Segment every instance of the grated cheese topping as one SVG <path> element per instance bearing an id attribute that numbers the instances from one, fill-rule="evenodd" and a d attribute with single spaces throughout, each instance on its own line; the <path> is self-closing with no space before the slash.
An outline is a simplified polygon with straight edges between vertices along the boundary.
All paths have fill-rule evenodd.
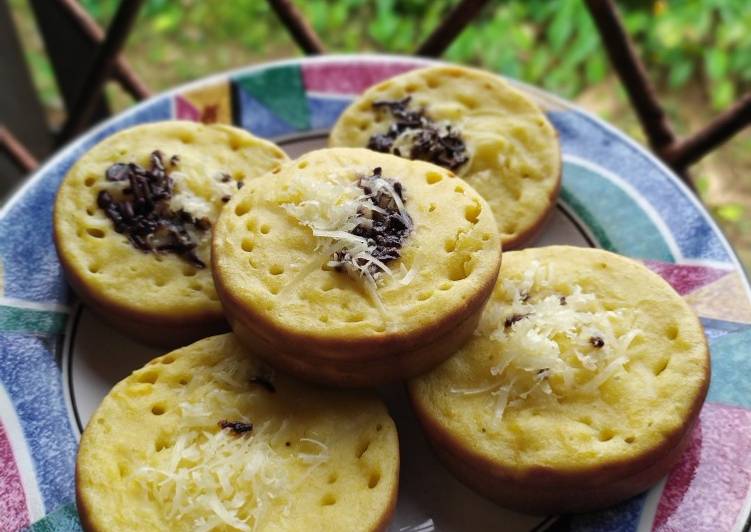
<path id="1" fill-rule="evenodd" d="M 237 182 L 224 173 L 218 172 L 210 178 L 204 178 L 201 183 L 209 189 L 209 199 L 201 195 L 196 194 L 191 188 L 187 175 L 183 172 L 175 171 L 169 175 L 174 181 L 172 197 L 170 199 L 170 207 L 175 211 L 182 210 L 190 214 L 196 219 L 203 218 L 215 219 L 219 209 L 216 205 L 221 205 L 222 198 L 230 198 L 237 190 Z"/>
<path id="2" fill-rule="evenodd" d="M 170 445 L 149 455 L 147 462 L 133 472 L 133 479 L 154 503 L 164 509 L 171 529 L 209 531 L 221 529 L 248 531 L 262 530 L 271 522 L 289 514 L 294 491 L 302 485 L 314 470 L 330 460 L 329 448 L 325 443 L 309 436 L 293 440 L 294 444 L 288 448 L 287 421 L 278 422 L 249 419 L 237 401 L 238 393 L 247 393 L 247 380 L 227 363 L 221 363 L 212 370 L 217 379 L 234 390 L 230 392 L 218 386 L 202 396 L 200 403 L 184 402 L 179 404 L 180 430 Z M 229 429 L 221 429 L 217 423 L 223 417 L 242 422 L 253 423 L 252 430 L 239 434 Z"/>
<path id="3" fill-rule="evenodd" d="M 396 216 L 404 227 L 407 234 L 413 230 L 413 222 L 407 211 L 401 196 L 391 181 L 381 176 L 380 167 L 371 176 L 343 185 L 333 173 L 324 182 L 296 176 L 292 179 L 291 187 L 301 199 L 293 203 L 282 203 L 281 207 L 300 224 L 310 228 L 317 241 L 316 251 L 320 254 L 312 263 L 303 268 L 301 273 L 306 275 L 322 266 L 346 272 L 352 278 L 360 282 L 371 299 L 381 312 L 386 312 L 377 290 L 391 281 L 399 282 L 403 286 L 409 284 L 416 274 L 413 268 L 400 270 L 401 275 L 395 274 L 384 261 L 377 258 L 378 248 L 375 239 L 354 234 L 359 229 L 366 234 L 373 226 L 374 215 Z M 378 199 L 386 197 L 396 212 L 391 213 L 379 203 Z"/>
<path id="4" fill-rule="evenodd" d="M 522 405 L 529 397 L 553 402 L 571 393 L 596 393 L 601 385 L 620 371 L 629 360 L 628 349 L 635 338 L 642 332 L 630 326 L 636 317 L 628 309 L 602 310 L 596 295 L 584 292 L 579 285 L 574 285 L 570 294 L 564 295 L 553 290 L 554 267 L 550 265 L 543 267 L 535 260 L 520 280 L 508 279 L 503 280 L 502 288 L 509 304 L 491 304 L 485 311 L 475 335 L 486 338 L 496 344 L 500 359 L 490 368 L 487 383 L 480 386 L 450 389 L 451 394 L 467 396 L 490 394 L 494 401 L 494 419 L 499 423 L 507 407 Z"/>

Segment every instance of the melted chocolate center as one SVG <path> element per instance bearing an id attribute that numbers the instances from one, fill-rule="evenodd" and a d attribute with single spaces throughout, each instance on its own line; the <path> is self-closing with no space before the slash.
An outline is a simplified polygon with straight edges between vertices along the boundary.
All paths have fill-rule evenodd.
<path id="1" fill-rule="evenodd" d="M 137 249 L 145 252 L 166 253 L 174 253 L 198 269 L 207 266 L 196 254 L 197 242 L 187 229 L 191 228 L 198 233 L 207 231 L 212 227 L 209 218 L 195 219 L 191 214 L 181 210 L 175 212 L 170 209 L 169 201 L 173 192 L 173 182 L 165 166 L 162 153 L 157 150 L 150 155 L 150 165 L 148 169 L 134 163 L 117 163 L 109 167 L 105 173 L 106 180 L 113 182 L 128 181 L 128 186 L 122 189 L 121 198 L 116 198 L 109 192 L 105 190 L 100 191 L 97 198 L 98 205 L 112 222 L 116 231 L 126 236 L 131 244 Z M 179 156 L 173 155 L 169 160 L 170 171 L 179 164 Z"/>
<path id="2" fill-rule="evenodd" d="M 388 112 L 393 117 L 393 121 L 386 133 L 374 135 L 369 139 L 367 147 L 372 150 L 408 158 L 414 160 L 424 160 L 454 171 L 467 162 L 468 158 L 466 147 L 460 133 L 449 125 L 442 126 L 437 124 L 426 115 L 424 109 L 416 110 L 408 109 L 411 97 L 407 97 L 401 100 L 393 101 L 379 101 L 373 102 L 373 108 L 378 112 Z M 395 146 L 396 140 L 404 133 L 409 134 L 409 148 Z"/>

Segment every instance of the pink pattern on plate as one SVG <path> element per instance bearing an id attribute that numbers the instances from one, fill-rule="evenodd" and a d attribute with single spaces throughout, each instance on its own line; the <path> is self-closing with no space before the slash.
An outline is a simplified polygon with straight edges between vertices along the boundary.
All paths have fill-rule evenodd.
<path id="1" fill-rule="evenodd" d="M 679 294 L 684 295 L 704 286 L 732 272 L 733 270 L 720 269 L 695 265 L 685 265 L 669 263 L 651 260 L 645 260 L 644 263 L 647 267 L 665 279 Z"/>
<path id="2" fill-rule="evenodd" d="M 305 89 L 309 91 L 339 94 L 359 94 L 369 87 L 383 80 L 396 75 L 420 67 L 418 63 L 402 62 L 385 62 L 379 63 L 363 62 L 343 63 L 333 62 L 331 63 L 310 63 L 301 65 Z"/>
<path id="3" fill-rule="evenodd" d="M 30 524 L 30 518 L 28 514 L 23 486 L 20 476 L 7 435 L 3 426 L 0 423 L 0 529 L 5 530 L 21 530 Z"/>
<path id="4" fill-rule="evenodd" d="M 200 113 L 199 109 L 182 96 L 178 95 L 174 99 L 174 118 L 182 120 L 199 121 L 200 119 Z"/>
<path id="5" fill-rule="evenodd" d="M 701 413 L 700 422 L 692 436 L 692 440 L 681 461 L 669 475 L 656 512 L 652 530 L 662 532 L 702 532 L 729 531 L 738 520 L 744 503 L 751 487 L 751 411 L 742 408 L 706 403 Z"/>

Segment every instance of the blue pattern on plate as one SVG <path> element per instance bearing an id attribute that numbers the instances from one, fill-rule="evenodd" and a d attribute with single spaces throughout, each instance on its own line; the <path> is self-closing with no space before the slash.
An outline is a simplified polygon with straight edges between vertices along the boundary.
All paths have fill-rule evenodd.
<path id="1" fill-rule="evenodd" d="M 4 268 L 4 296 L 39 302 L 67 302 L 68 292 L 52 241 L 52 207 L 59 183 L 70 168 L 80 156 L 102 139 L 119 130 L 140 123 L 167 119 L 172 116 L 168 98 L 161 97 L 136 108 L 118 119 L 110 121 L 94 134 L 86 137 L 68 149 L 42 172 L 42 177 L 34 182 L 31 186 L 10 208 L 0 220 L 0 259 Z"/>
<path id="2" fill-rule="evenodd" d="M 727 334 L 742 331 L 749 328 L 748 324 L 709 318 L 699 317 L 704 330 L 705 335 L 710 343 L 710 346 L 717 339 Z"/>
<path id="3" fill-rule="evenodd" d="M 52 352 L 55 339 L 20 334 L 4 333 L 0 335 L 0 378 L 10 397 L 20 422 L 35 468 L 35 475 L 47 510 L 51 510 L 70 502 L 74 489 L 74 474 L 77 443 L 67 414 L 62 384 L 62 375 Z"/>
<path id="4" fill-rule="evenodd" d="M 732 260 L 718 234 L 708 222 L 702 212 L 676 183 L 667 179 L 665 174 L 642 149 L 621 141 L 608 129 L 599 122 L 580 112 L 566 111 L 551 111 L 548 116 L 558 131 L 564 153 L 573 155 L 592 161 L 627 180 L 649 201 L 669 228 L 685 258 L 714 260 L 728 262 Z"/>
<path id="5" fill-rule="evenodd" d="M 343 97 L 329 97 L 309 96 L 308 100 L 310 115 L 310 125 L 312 130 L 330 128 L 336 121 L 345 108 L 351 103 L 352 99 Z"/>
<path id="6" fill-rule="evenodd" d="M 641 494 L 625 502 L 606 510 L 592 513 L 571 516 L 570 521 L 571 530 L 575 530 L 578 532 L 634 532 L 638 525 L 641 514 L 646 498 L 646 494 Z"/>
<path id="7" fill-rule="evenodd" d="M 12 206 L 7 215 L 0 220 L 0 259 L 3 265 L 5 281 L 4 291 L 6 296 L 39 302 L 60 301 L 67 300 L 67 288 L 63 280 L 62 271 L 56 256 L 52 240 L 52 206 L 59 181 L 64 173 L 64 169 L 55 169 L 40 180 Z"/>
<path id="8" fill-rule="evenodd" d="M 726 334 L 718 338 L 710 339 L 710 350 L 712 357 L 712 378 L 707 399 L 709 401 L 729 405 L 751 408 L 751 356 L 749 356 L 749 345 L 751 345 L 751 327 L 745 326 L 745 330 Z"/>

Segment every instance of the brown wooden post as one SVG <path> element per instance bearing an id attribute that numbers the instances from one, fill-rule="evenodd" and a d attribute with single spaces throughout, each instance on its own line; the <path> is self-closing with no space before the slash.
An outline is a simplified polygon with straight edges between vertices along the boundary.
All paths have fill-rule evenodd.
<path id="1" fill-rule="evenodd" d="M 92 50 L 103 42 L 105 33 L 80 4 L 75 0 L 46 0 L 58 4 L 62 13 L 74 23 L 76 27 L 90 42 Z M 112 75 L 115 80 L 119 82 L 125 91 L 138 101 L 148 98 L 151 94 L 150 90 L 136 74 L 124 58 L 120 56 L 115 59 Z"/>
<path id="2" fill-rule="evenodd" d="M 0 81 L 0 120 L 4 131 L 13 130 L 17 139 L 15 143 L 4 133 L 0 155 L 0 205 L 7 193 L 13 189 L 29 170 L 29 163 L 35 159 L 46 156 L 52 148 L 53 140 L 42 104 L 33 83 L 11 13 L 9 3 L 0 0 Z M 21 151 L 13 149 L 14 143 L 21 147 L 22 143 L 26 147 Z"/>
<path id="3" fill-rule="evenodd" d="M 115 61 L 126 41 L 143 0 L 122 0 L 107 32 L 105 39 L 99 48 L 94 62 L 84 82 L 81 90 L 60 134 L 59 140 L 64 142 L 80 132 L 93 112 L 98 98 L 101 94 L 105 83 L 111 74 Z"/>
<path id="4" fill-rule="evenodd" d="M 613 0 L 585 0 L 612 64 L 626 90 L 632 105 L 639 119 L 653 149 L 660 155 L 674 142 L 675 137 L 667 118 L 657 98 L 655 89 L 648 77 L 645 68 L 638 57 L 620 20 Z"/>
<path id="5" fill-rule="evenodd" d="M 444 19 L 425 41 L 416 49 L 416 55 L 431 57 L 437 57 L 443 54 L 446 50 L 470 22 L 477 16 L 480 11 L 488 2 L 488 0 L 462 0 Z"/>
<path id="6" fill-rule="evenodd" d="M 306 54 L 310 55 L 325 54 L 325 49 L 320 39 L 313 29 L 294 5 L 291 0 L 268 0 L 268 2 L 297 44 Z"/>
<path id="7" fill-rule="evenodd" d="M 51 66 L 60 95 L 67 113 L 71 111 L 77 96 L 83 88 L 83 82 L 94 60 L 96 53 L 96 48 L 86 36 L 82 34 L 69 17 L 65 16 L 65 9 L 63 5 L 55 0 L 28 0 L 33 10 L 37 26 L 44 43 L 45 50 Z M 100 97 L 97 101 L 91 117 L 93 121 L 101 119 L 111 114 L 109 108 L 104 98 Z"/>
<path id="8" fill-rule="evenodd" d="M 666 150 L 664 154 L 666 160 L 675 168 L 682 169 L 694 163 L 737 133 L 751 124 L 751 93 L 747 93 L 737 102 L 722 114 L 715 118 L 701 130 L 686 138 L 675 143 Z"/>
<path id="9" fill-rule="evenodd" d="M 35 158 L 17 138 L 11 134 L 9 130 L 0 124 L 0 150 L 7 154 L 16 165 L 23 171 L 27 173 L 34 171 L 38 166 L 38 162 Z"/>

